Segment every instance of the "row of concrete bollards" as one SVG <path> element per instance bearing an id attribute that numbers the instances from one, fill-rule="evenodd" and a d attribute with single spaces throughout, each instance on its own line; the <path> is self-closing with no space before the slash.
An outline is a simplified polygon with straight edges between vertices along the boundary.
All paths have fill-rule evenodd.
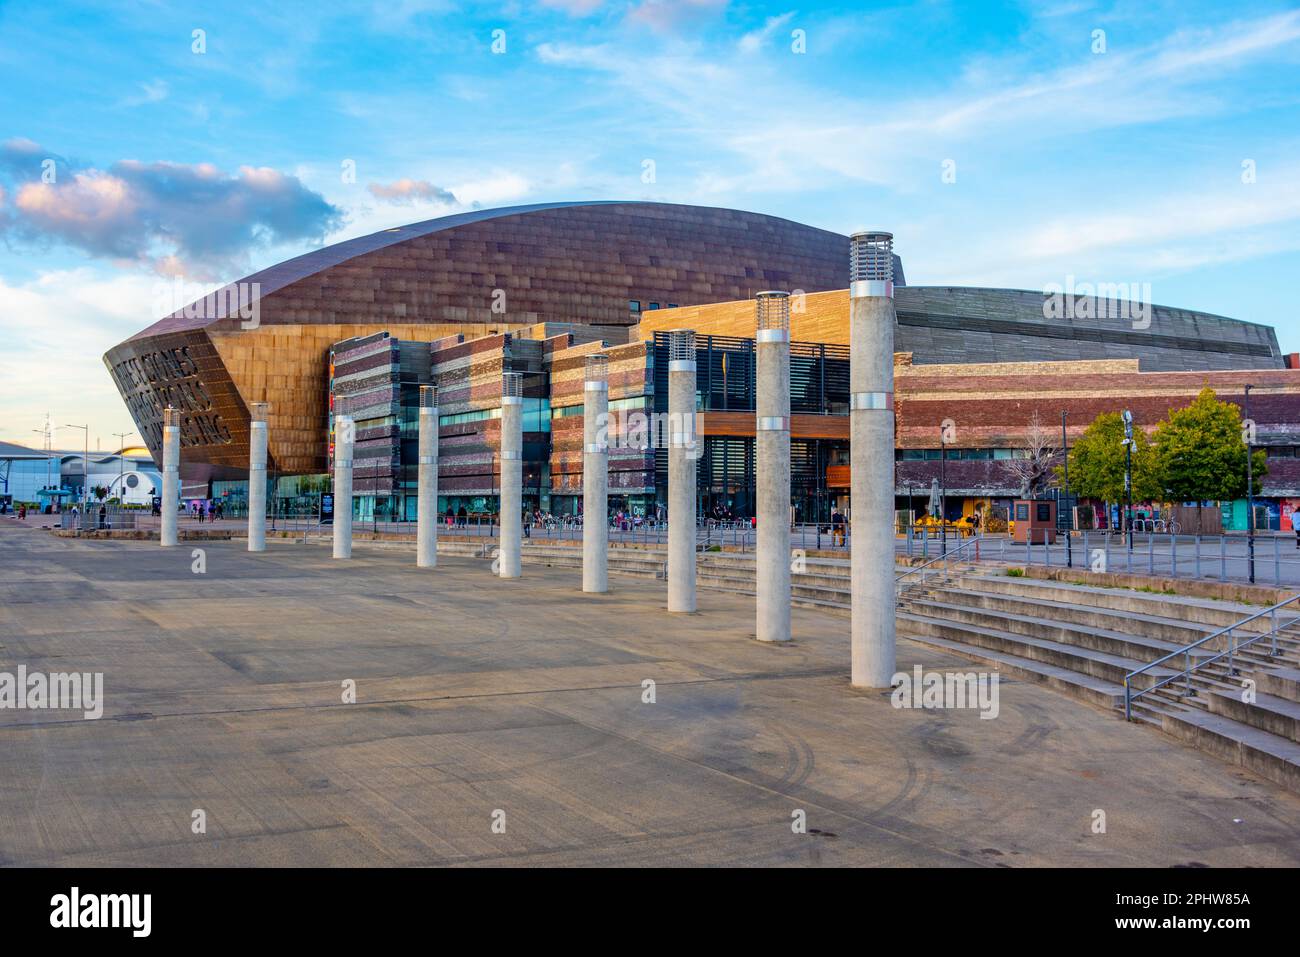
<path id="1" fill-rule="evenodd" d="M 895 637 L 893 518 L 893 351 L 895 315 L 892 275 L 892 235 L 866 231 L 852 236 L 850 266 L 850 515 L 855 527 L 851 558 L 851 682 L 859 688 L 888 688 L 895 668 Z M 756 638 L 766 642 L 784 642 L 791 638 L 790 472 L 790 293 L 767 290 L 756 295 L 756 473 L 757 477 Z M 676 614 L 696 611 L 696 462 L 702 437 L 696 433 L 696 333 L 677 329 L 669 334 L 668 515 L 667 609 Z M 502 381 L 500 432 L 500 532 L 497 573 L 500 578 L 520 578 L 522 526 L 522 374 L 505 372 Z M 608 358 L 601 353 L 587 356 L 584 368 L 583 493 L 585 516 L 603 519 L 608 505 Z M 417 567 L 435 568 L 438 530 L 438 413 L 435 387 L 420 387 L 417 540 Z M 355 424 L 350 415 L 335 415 L 333 558 L 349 559 L 352 551 L 352 484 Z M 266 404 L 254 404 L 250 432 L 248 550 L 265 550 L 267 438 Z M 608 590 L 608 525 L 604 520 L 583 521 L 583 592 L 600 594 Z M 178 501 L 179 413 L 170 407 L 163 414 L 163 503 Z M 163 507 L 161 545 L 177 545 L 177 509 Z"/>

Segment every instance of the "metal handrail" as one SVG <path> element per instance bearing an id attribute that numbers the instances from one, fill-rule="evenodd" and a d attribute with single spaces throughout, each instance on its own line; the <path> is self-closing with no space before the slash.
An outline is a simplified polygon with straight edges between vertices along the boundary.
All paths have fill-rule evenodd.
<path id="1" fill-rule="evenodd" d="M 924 571 L 931 566 L 939 562 L 943 562 L 946 571 L 948 561 L 951 557 L 956 555 L 963 550 L 972 546 L 976 546 L 977 554 L 980 538 L 976 535 L 955 548 L 945 551 L 940 555 L 908 570 L 895 578 L 895 588 L 896 596 L 901 594 L 903 581 L 910 576 Z M 922 582 L 926 576 L 922 574 Z"/>
<path id="2" fill-rule="evenodd" d="M 1124 679 L 1126 720 L 1132 720 L 1132 702 L 1143 695 L 1156 690 L 1182 678 L 1185 682 L 1185 695 L 1190 698 L 1194 693 L 1191 687 L 1191 676 L 1193 672 L 1225 657 L 1229 658 L 1229 675 L 1235 672 L 1233 657 L 1243 649 L 1264 638 L 1270 638 L 1270 655 L 1277 656 L 1278 610 L 1300 600 L 1300 593 L 1263 610 L 1253 614 L 1164 656 L 1127 674 Z M 1184 659 L 1184 669 L 1135 693 L 1130 683 L 1135 676 L 1149 671 L 1181 655 Z M 1191 664 L 1191 652 L 1197 648 L 1224 635 L 1228 636 L 1229 645 L 1227 650 L 1199 661 L 1195 665 Z M 1239 641 L 1234 634 L 1236 630 L 1267 615 L 1271 617 L 1271 623 L 1268 631 L 1257 634 L 1245 641 Z M 1290 619 L 1287 624 L 1294 624 L 1297 619 Z"/>

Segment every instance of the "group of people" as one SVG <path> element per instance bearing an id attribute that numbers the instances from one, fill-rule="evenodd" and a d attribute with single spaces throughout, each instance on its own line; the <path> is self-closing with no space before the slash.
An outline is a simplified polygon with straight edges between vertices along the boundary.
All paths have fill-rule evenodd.
<path id="1" fill-rule="evenodd" d="M 190 503 L 190 517 L 195 519 L 201 523 L 205 521 L 215 521 L 224 517 L 224 504 L 219 500 L 197 500 Z"/>

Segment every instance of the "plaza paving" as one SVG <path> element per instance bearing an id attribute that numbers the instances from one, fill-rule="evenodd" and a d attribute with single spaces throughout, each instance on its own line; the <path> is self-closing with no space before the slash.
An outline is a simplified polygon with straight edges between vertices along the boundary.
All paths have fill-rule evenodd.
<path id="1" fill-rule="evenodd" d="M 502 583 L 482 561 L 444 556 L 437 571 L 415 569 L 411 549 L 358 545 L 352 562 L 332 561 L 327 545 L 272 541 L 263 555 L 249 556 L 242 542 L 199 542 L 164 551 L 156 543 L 63 539 L 0 519 L 0 671 L 103 671 L 105 718 L 90 722 L 69 711 L 0 710 L 0 865 L 689 865 L 1295 865 L 1300 862 L 1300 799 L 1236 767 L 1037 685 L 1003 681 L 998 719 L 981 720 L 977 711 L 896 710 L 884 695 L 849 688 L 847 620 L 796 608 L 793 644 L 776 648 L 753 641 L 753 599 L 703 590 L 696 616 L 667 616 L 662 582 L 613 577 L 609 596 L 583 596 L 577 571 L 524 565 L 524 579 Z M 902 641 L 898 669 L 973 670 L 971 663 Z M 808 835 L 790 830 L 795 809 L 807 811 Z M 193 810 L 206 811 L 207 834 L 191 833 Z M 191 571 L 195 546 L 205 551 L 206 573 Z M 1091 833 L 1096 809 L 1106 813 L 1106 834 Z M 644 680 L 655 681 L 656 703 L 642 703 Z M 340 700 L 347 680 L 356 681 L 356 704 Z M 504 811 L 505 833 L 492 831 L 497 810 Z"/>

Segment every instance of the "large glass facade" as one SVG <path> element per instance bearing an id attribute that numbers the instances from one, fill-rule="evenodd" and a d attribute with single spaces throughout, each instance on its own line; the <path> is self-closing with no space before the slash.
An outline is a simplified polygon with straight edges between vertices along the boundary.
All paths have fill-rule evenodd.
<path id="1" fill-rule="evenodd" d="M 755 443 L 753 436 L 707 435 L 698 465 L 698 514 L 702 517 L 741 519 L 753 517 L 756 508 Z M 753 412 L 755 408 L 756 354 L 753 339 L 706 335 L 696 337 L 697 412 Z M 791 343 L 791 414 L 847 416 L 849 404 L 849 351 L 846 346 L 811 343 Z M 834 475 L 833 466 L 847 466 L 848 439 L 791 437 L 791 504 L 795 522 L 827 522 L 835 505 L 849 490 L 827 484 Z M 668 337 L 664 332 L 654 334 L 655 412 L 667 413 Z M 659 447 L 656 454 L 657 504 L 667 505 L 667 450 Z"/>

